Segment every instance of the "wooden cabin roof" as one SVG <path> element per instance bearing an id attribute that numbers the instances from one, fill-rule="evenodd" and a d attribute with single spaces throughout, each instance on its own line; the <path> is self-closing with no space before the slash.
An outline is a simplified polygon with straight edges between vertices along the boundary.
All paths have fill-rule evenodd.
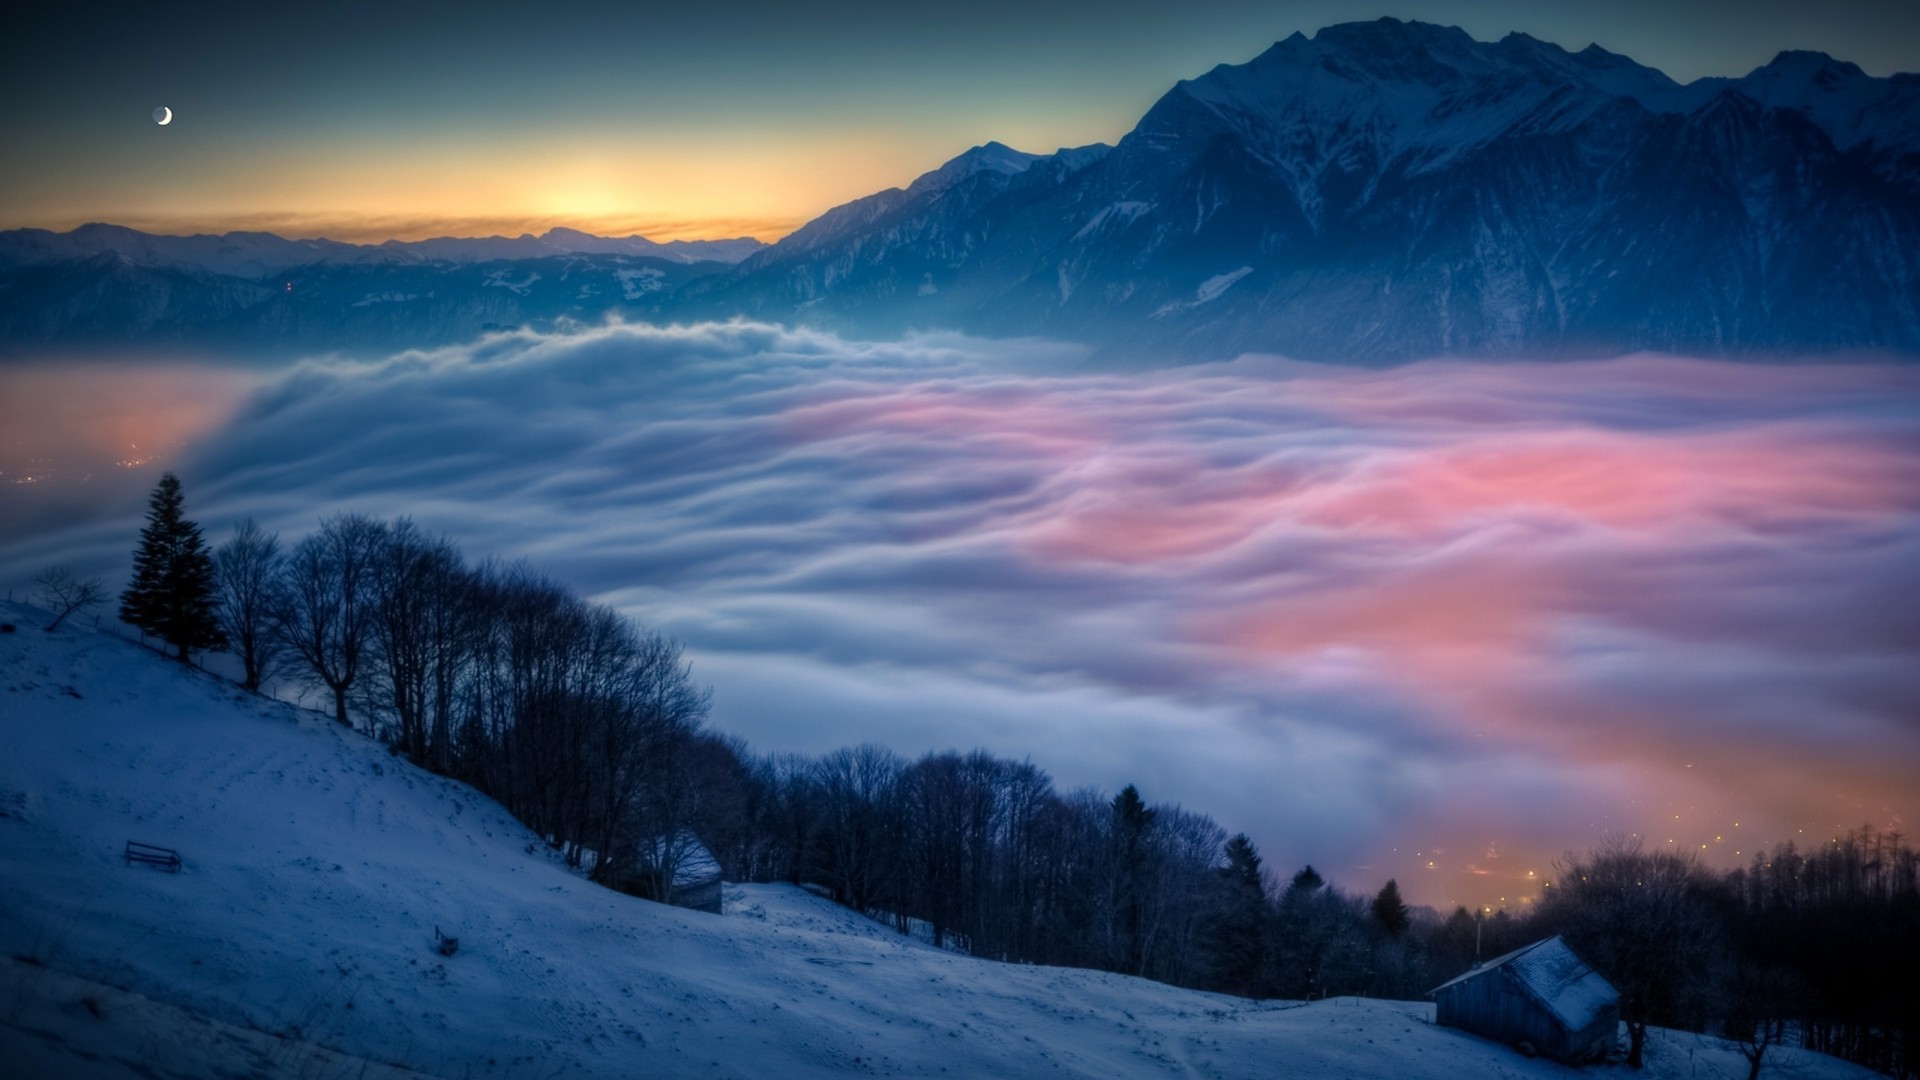
<path id="1" fill-rule="evenodd" d="M 1527 993 L 1570 1031 L 1582 1030 L 1598 1018 L 1603 1009 L 1618 1002 L 1618 992 L 1600 974 L 1580 959 L 1558 934 L 1498 957 L 1435 988 L 1434 994 L 1465 981 L 1502 969 L 1509 970 Z"/>

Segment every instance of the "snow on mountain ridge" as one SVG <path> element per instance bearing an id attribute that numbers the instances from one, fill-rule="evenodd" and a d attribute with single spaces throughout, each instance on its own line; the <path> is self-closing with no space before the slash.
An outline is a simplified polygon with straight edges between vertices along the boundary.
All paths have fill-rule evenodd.
<path id="1" fill-rule="evenodd" d="M 1710 78 L 1683 85 L 1657 70 L 1592 44 L 1577 53 L 1518 32 L 1493 43 L 1478 42 L 1458 27 L 1385 19 L 1326 27 L 1311 38 L 1296 32 L 1242 65 L 1223 64 L 1175 87 L 1211 108 L 1234 128 L 1274 152 L 1326 163 L 1362 145 L 1384 163 L 1411 153 L 1424 169 L 1506 134 L 1569 131 L 1611 103 L 1627 98 L 1656 113 L 1686 114 L 1703 106 L 1728 86 L 1765 105 L 1805 113 L 1844 150 L 1865 143 L 1920 150 L 1920 94 L 1900 80 L 1874 78 L 1853 64 L 1817 52 L 1788 51 L 1741 79 Z M 1326 144 L 1315 137 L 1332 132 L 1346 133 L 1346 141 Z"/>
<path id="2" fill-rule="evenodd" d="M 1243 65 L 1222 65 L 1197 78 L 1179 83 L 1173 91 L 1201 104 L 1282 180 L 1311 222 L 1323 219 L 1328 186 L 1341 186 L 1347 177 L 1376 177 L 1395 169 L 1414 176 L 1437 169 L 1506 135 L 1567 132 L 1618 100 L 1559 47 L 1512 35 L 1498 46 L 1478 43 L 1459 29 L 1385 19 L 1326 28 L 1310 39 L 1296 33 Z M 1164 97 L 1135 130 L 1149 139 L 1168 122 L 1155 117 L 1170 105 Z"/>
<path id="3" fill-rule="evenodd" d="M 970 149 L 915 179 L 906 190 L 910 197 L 944 189 L 983 171 L 1011 175 L 1024 172 L 1043 156 L 1017 151 L 995 140 Z"/>
<path id="4" fill-rule="evenodd" d="M 1864 145 L 1883 150 L 1920 152 L 1920 88 L 1909 79 L 1879 79 L 1867 74 L 1855 64 L 1812 51 L 1783 51 L 1767 64 L 1729 85 L 1763 105 L 1803 113 L 1830 136 L 1841 151 Z"/>

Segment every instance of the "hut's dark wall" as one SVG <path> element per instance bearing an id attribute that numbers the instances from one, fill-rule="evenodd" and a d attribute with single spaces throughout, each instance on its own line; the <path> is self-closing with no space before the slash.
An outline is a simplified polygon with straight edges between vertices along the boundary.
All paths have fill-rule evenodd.
<path id="1" fill-rule="evenodd" d="M 1570 1063 L 1582 1063 L 1604 1060 L 1617 1042 L 1620 1017 L 1617 1005 L 1610 1005 L 1603 1008 L 1597 1018 L 1585 1028 L 1566 1037 L 1566 1053 L 1558 1059 Z"/>
<path id="2" fill-rule="evenodd" d="M 677 886 L 674 891 L 672 903 L 677 906 L 716 913 L 722 911 L 722 880 L 717 874 L 708 879 L 694 884 Z"/>

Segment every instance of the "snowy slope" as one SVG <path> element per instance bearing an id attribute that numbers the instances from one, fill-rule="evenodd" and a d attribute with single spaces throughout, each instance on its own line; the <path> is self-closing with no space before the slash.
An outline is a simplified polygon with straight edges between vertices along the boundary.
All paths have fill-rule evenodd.
<path id="1" fill-rule="evenodd" d="M 1560 1076 L 1564 1070 L 1429 1023 L 1429 1005 L 1343 1000 L 1305 1005 L 1238 1001 L 1100 973 L 992 964 L 925 947 L 795 888 L 730 886 L 727 917 L 669 909 L 596 888 L 560 867 L 499 806 L 454 783 L 424 774 L 315 714 L 254 698 L 107 633 L 79 627 L 46 636 L 39 613 L 10 606 L 0 616 L 22 628 L 0 636 L 0 1075 L 91 1076 L 486 1076 L 1259 1076 L 1407 1078 Z M 1648 1078 L 1744 1076 L 1738 1057 L 1715 1042 L 1656 1032 Z M 186 868 L 177 876 L 122 863 L 128 838 L 179 848 Z M 1837 1078 L 1870 1075 L 1816 1055 L 1801 1055 L 1800 1077 Z M 433 951 L 435 927 L 462 941 L 454 958 Z"/>

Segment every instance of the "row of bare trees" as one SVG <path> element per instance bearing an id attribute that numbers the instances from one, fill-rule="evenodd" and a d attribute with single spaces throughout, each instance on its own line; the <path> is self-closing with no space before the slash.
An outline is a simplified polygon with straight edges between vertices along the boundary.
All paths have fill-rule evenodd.
<path id="1" fill-rule="evenodd" d="M 1267 970 L 1279 960 L 1278 908 L 1252 845 L 1243 835 L 1231 839 L 1211 818 L 1171 805 L 1150 805 L 1132 785 L 1112 797 L 1087 788 L 1061 793 L 1035 764 L 998 758 L 985 751 L 930 753 L 911 761 L 882 746 L 867 744 L 819 756 L 774 755 L 754 760 L 743 822 L 715 848 L 731 877 L 819 885 L 840 902 L 883 918 L 924 921 L 936 943 L 956 942 L 974 954 L 1003 960 L 1096 968 L 1251 995 L 1279 990 Z M 1353 931 L 1353 952 L 1368 955 L 1374 936 L 1366 913 L 1329 889 L 1309 901 L 1306 889 L 1288 912 L 1333 937 Z M 1351 992 L 1368 963 L 1359 961 L 1341 990 Z"/>
<path id="2" fill-rule="evenodd" d="M 330 517 L 289 549 L 248 520 L 214 554 L 221 625 L 250 690 L 277 676 L 319 692 L 341 724 L 359 725 L 421 765 L 470 783 L 492 796 L 598 880 L 627 883 L 665 898 L 670 891 L 677 851 L 673 838 L 704 826 L 714 807 L 695 763 L 720 739 L 703 730 L 709 696 L 692 681 L 679 644 L 582 597 L 523 564 L 467 564 L 451 541 L 425 533 L 406 519 L 388 524 L 356 513 Z"/>
<path id="3" fill-rule="evenodd" d="M 783 754 L 756 760 L 734 825 L 717 851 L 731 877 L 817 884 L 851 907 L 899 920 L 924 919 L 937 940 L 955 938 L 976 954 L 1006 960 L 1099 968 L 1254 997 L 1308 998 L 1352 993 L 1415 999 L 1474 964 L 1558 932 L 1620 989 L 1630 1064 L 1640 1063 L 1650 1025 L 1722 1034 L 1743 1047 L 1756 1077 L 1769 1048 L 1790 1040 L 1900 1076 L 1916 1075 L 1920 986 L 1893 973 L 1920 969 L 1920 860 L 1902 837 L 1861 829 L 1806 853 L 1784 844 L 1734 874 L 1716 874 L 1688 855 L 1618 839 L 1560 861 L 1553 881 L 1527 913 L 1411 910 L 1391 880 L 1373 894 L 1347 894 L 1309 867 L 1277 885 L 1245 836 L 1230 837 L 1206 816 L 1146 802 L 1132 786 L 1110 798 L 1092 790 L 1058 793 L 1040 768 L 980 751 L 932 753 L 912 761 L 870 743 L 813 759 Z"/>
<path id="4" fill-rule="evenodd" d="M 1920 1076 L 1920 985 L 1898 973 L 1920 970 L 1920 861 L 1901 836 L 1862 827 L 1807 852 L 1788 842 L 1756 855 L 1748 868 L 1716 875 L 1687 853 L 1644 850 L 1631 839 L 1615 839 L 1585 855 L 1565 858 L 1526 932 L 1532 936 L 1559 932 L 1621 992 L 1622 1017 L 1630 1031 L 1629 1064 L 1639 1064 L 1649 1024 L 1722 1034 L 1741 1044 L 1756 1077 L 1769 1048 L 1787 1041 L 1834 1054 L 1898 1077 Z"/>

